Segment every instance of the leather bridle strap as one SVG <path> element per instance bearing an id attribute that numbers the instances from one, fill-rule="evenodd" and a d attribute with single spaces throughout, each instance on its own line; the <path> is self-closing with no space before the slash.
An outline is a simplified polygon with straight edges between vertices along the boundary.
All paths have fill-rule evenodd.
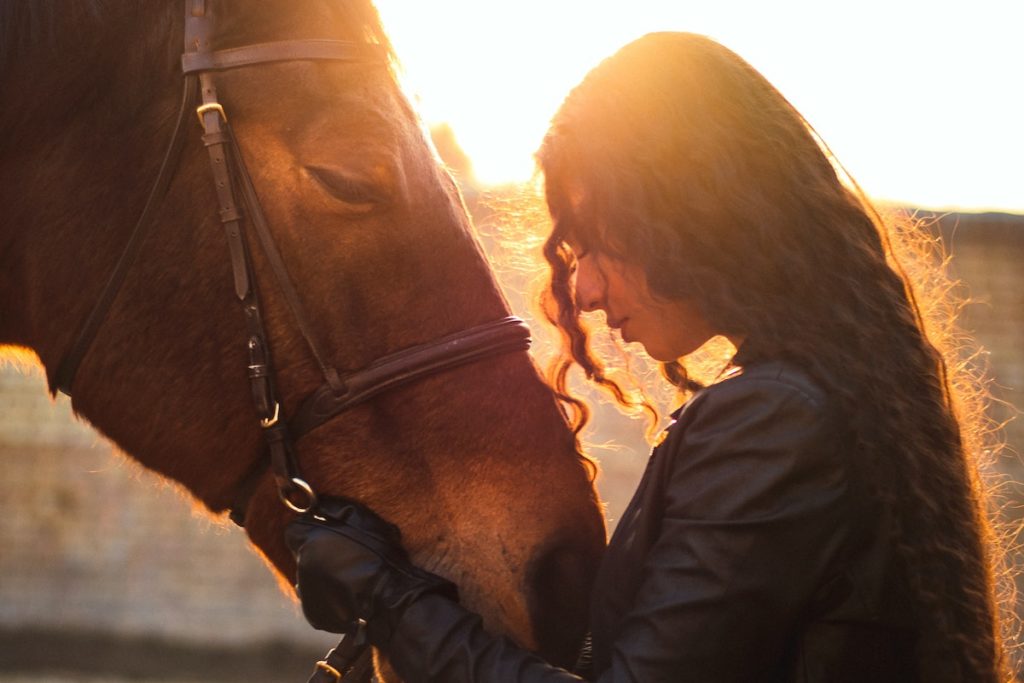
<path id="1" fill-rule="evenodd" d="M 343 412 L 360 404 L 379 394 L 430 375 L 446 371 L 493 356 L 529 349 L 531 341 L 529 327 L 518 317 L 511 316 L 465 330 L 434 341 L 412 347 L 381 357 L 366 368 L 345 375 L 342 380 L 346 390 L 338 395 L 326 383 L 303 401 L 295 415 L 288 423 L 292 439 L 297 440 Z M 249 500 L 267 469 L 272 463 L 260 457 L 239 484 L 237 496 L 231 507 L 230 517 L 238 526 L 243 526 Z"/>
<path id="2" fill-rule="evenodd" d="M 212 52 L 186 52 L 182 57 L 182 70 L 184 74 L 225 70 L 250 65 L 284 61 L 309 60 L 320 60 L 366 62 L 384 62 L 382 46 L 375 44 L 333 40 L 309 39 L 258 44 Z"/>
<path id="3" fill-rule="evenodd" d="M 189 112 L 195 107 L 196 77 L 188 75 L 185 79 L 174 131 L 143 209 L 108 280 L 89 315 L 79 331 L 74 342 L 59 363 L 55 379 L 55 387 L 70 398 L 73 383 L 79 367 L 107 316 L 128 272 L 135 261 L 142 245 L 153 223 L 153 213 L 165 195 L 176 170 L 186 138 L 186 124 Z"/>
<path id="4" fill-rule="evenodd" d="M 530 345 L 530 330 L 522 320 L 516 317 L 508 317 L 474 327 L 431 342 L 409 348 L 380 358 L 364 369 L 352 373 L 343 377 L 344 393 L 335 393 L 325 384 L 302 403 L 289 423 L 292 436 L 297 439 L 325 423 L 340 413 L 381 393 L 410 382 L 488 357 L 528 349 Z"/>
<path id="5" fill-rule="evenodd" d="M 222 221 L 227 207 L 236 208 L 232 183 L 225 164 L 232 160 L 233 177 L 240 187 L 249 216 L 290 310 L 327 383 L 338 393 L 342 390 L 337 371 L 327 361 L 327 356 L 314 331 L 271 233 L 226 114 L 219 102 L 211 71 L 273 62 L 302 60 L 383 61 L 383 54 L 379 45 L 333 40 L 298 40 L 275 42 L 217 51 L 209 51 L 212 22 L 208 15 L 205 0 L 192 0 L 190 15 L 186 17 L 186 50 L 182 57 L 182 68 L 185 75 L 198 71 L 203 102 L 198 111 L 205 132 L 204 141 L 210 151 L 218 194 L 222 201 Z M 251 271 L 251 265 L 241 266 L 247 254 L 240 246 L 242 231 L 231 227 L 228 232 L 237 292 L 249 320 L 258 317 L 247 314 L 251 309 L 241 291 L 246 271 Z M 272 419 L 269 411 L 278 409 L 266 400 L 267 382 L 254 383 L 254 397 L 261 420 Z M 231 218 L 234 226 L 240 226 L 241 215 L 236 213 Z M 270 365 L 268 357 L 260 363 Z M 263 338 L 261 347 L 268 349 Z"/>
<path id="6" fill-rule="evenodd" d="M 330 389 L 336 393 L 343 390 L 337 371 L 327 361 L 327 355 L 317 338 L 271 234 L 224 109 L 219 102 L 212 72 L 201 69 L 207 66 L 222 69 L 276 61 L 303 59 L 361 59 L 369 53 L 345 41 L 287 41 L 217 52 L 209 52 L 212 23 L 204 0 L 193 0 L 186 21 L 186 50 L 182 57 L 183 71 L 198 70 L 202 105 L 196 110 L 204 130 L 203 141 L 208 150 L 220 209 L 219 213 L 228 238 L 236 293 L 246 320 L 250 386 L 256 412 L 268 450 L 270 463 L 282 501 L 294 511 L 303 512 L 315 507 L 316 498 L 312 488 L 299 476 L 297 462 L 285 421 L 281 417 L 273 376 L 270 348 L 254 282 L 250 253 L 242 224 L 243 217 L 235 197 L 236 184 L 240 189 L 245 207 L 290 310 Z"/>
<path id="7" fill-rule="evenodd" d="M 225 127 L 235 170 L 235 176 L 240 186 L 245 204 L 249 209 L 249 218 L 255 228 L 261 245 L 289 308 L 321 372 L 332 391 L 339 393 L 344 390 L 337 371 L 327 360 L 327 354 L 319 342 L 312 325 L 303 305 L 268 225 L 252 181 L 229 123 L 225 122 Z"/>

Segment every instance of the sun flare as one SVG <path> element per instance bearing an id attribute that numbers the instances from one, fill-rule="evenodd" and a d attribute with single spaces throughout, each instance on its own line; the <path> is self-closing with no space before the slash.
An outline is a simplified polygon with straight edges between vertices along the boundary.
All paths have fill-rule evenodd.
<path id="1" fill-rule="evenodd" d="M 471 160 L 476 180 L 483 185 L 520 182 L 534 173 L 532 155 L 560 101 L 591 67 L 627 42 L 649 31 L 690 30 L 716 38 L 752 62 L 803 112 L 866 191 L 876 198 L 932 208 L 1024 210 L 1024 133 L 1018 119 L 1024 108 L 1024 90 L 1014 84 L 1021 66 L 1017 28 L 1024 24 L 1024 4 L 1016 0 L 981 0 L 970 5 L 912 0 L 819 3 L 814 0 L 783 0 L 773 3 L 734 0 L 719 2 L 637 0 L 628 4 L 603 0 L 440 0 L 430 3 L 401 0 L 377 0 L 378 10 L 405 66 L 406 77 L 428 124 L 447 122 Z"/>

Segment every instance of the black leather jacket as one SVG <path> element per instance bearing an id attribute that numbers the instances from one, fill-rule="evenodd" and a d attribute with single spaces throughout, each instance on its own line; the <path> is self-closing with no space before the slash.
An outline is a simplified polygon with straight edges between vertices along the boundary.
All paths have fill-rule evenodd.
<path id="1" fill-rule="evenodd" d="M 843 420 L 818 385 L 792 365 L 772 361 L 752 364 L 700 392 L 681 409 L 664 442 L 654 450 L 638 490 L 615 531 L 597 577 L 592 605 L 593 668 L 586 677 L 603 682 L 702 681 L 720 683 L 739 681 L 902 683 L 918 679 L 902 575 L 888 541 L 887 517 L 849 466 L 857 454 Z M 581 680 L 578 676 L 550 666 L 504 639 L 484 633 L 476 616 L 440 596 L 428 596 L 408 608 L 386 653 L 405 681 L 544 682 Z"/>

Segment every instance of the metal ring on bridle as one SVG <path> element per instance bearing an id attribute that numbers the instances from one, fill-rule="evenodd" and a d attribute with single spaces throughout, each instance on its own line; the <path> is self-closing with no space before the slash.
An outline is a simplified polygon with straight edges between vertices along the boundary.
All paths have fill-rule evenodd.
<path id="1" fill-rule="evenodd" d="M 334 677 L 336 683 L 340 682 L 342 679 L 342 673 L 337 669 L 324 660 L 316 661 L 316 667 L 326 672 L 330 675 Z"/>
<path id="2" fill-rule="evenodd" d="M 286 490 L 283 486 L 279 490 L 279 497 L 286 506 L 293 511 L 301 514 L 307 512 L 315 507 L 317 502 L 317 497 L 309 484 L 301 478 L 296 477 L 292 477 L 289 482 L 293 488 Z M 306 498 L 306 502 L 305 506 L 294 503 L 289 497 L 296 489 L 302 493 Z"/>

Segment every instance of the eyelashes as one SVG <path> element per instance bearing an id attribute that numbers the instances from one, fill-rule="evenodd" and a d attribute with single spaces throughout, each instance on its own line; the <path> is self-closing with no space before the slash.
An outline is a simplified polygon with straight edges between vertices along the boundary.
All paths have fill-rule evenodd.
<path id="1" fill-rule="evenodd" d="M 347 171 L 337 167 L 314 165 L 308 165 L 304 167 L 309 175 L 329 194 L 336 199 L 354 208 L 367 211 L 386 203 L 386 198 L 383 192 L 374 184 Z"/>

